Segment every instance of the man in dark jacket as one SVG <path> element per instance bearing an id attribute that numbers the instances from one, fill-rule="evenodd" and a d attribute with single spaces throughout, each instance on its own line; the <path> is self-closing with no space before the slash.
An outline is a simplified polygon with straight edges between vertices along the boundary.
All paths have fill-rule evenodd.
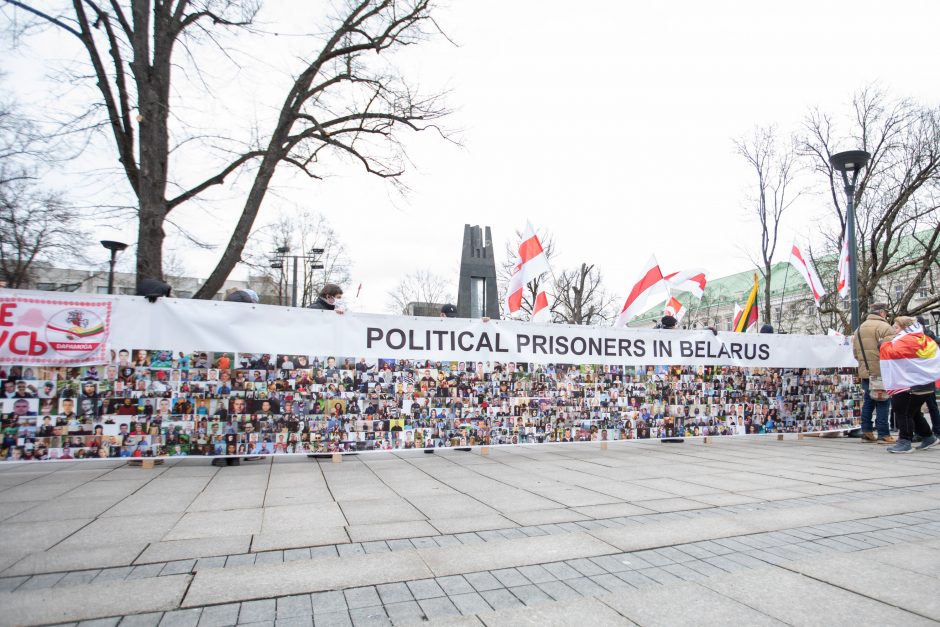
<path id="1" fill-rule="evenodd" d="M 340 302 L 343 296 L 343 291 L 341 287 L 335 284 L 329 283 L 325 283 L 319 293 L 318 299 L 311 304 L 308 308 L 320 310 L 330 310 L 335 311 L 340 314 L 344 313 L 345 309 Z"/>
<path id="2" fill-rule="evenodd" d="M 882 342 L 891 340 L 895 335 L 894 328 L 887 322 L 888 306 L 882 302 L 871 305 L 870 312 L 853 337 L 853 351 L 858 364 L 858 372 L 864 392 L 864 399 L 861 413 L 862 427 L 862 442 L 876 442 L 886 444 L 893 444 L 897 441 L 890 435 L 888 419 L 890 399 L 874 400 L 871 396 L 871 377 L 881 378 L 879 347 Z M 875 428 L 878 436 L 873 433 L 872 422 L 872 412 L 876 412 Z"/>

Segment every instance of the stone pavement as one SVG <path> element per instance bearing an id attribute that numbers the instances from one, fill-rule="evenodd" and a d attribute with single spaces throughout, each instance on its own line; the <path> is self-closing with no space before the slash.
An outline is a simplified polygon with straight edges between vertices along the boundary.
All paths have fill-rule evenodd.
<path id="1" fill-rule="evenodd" d="M 471 625 L 682 625 L 733 624 L 918 625 L 940 621 L 940 503 L 934 498 L 940 478 L 940 449 L 899 456 L 855 439 L 772 439 L 767 437 L 678 444 L 651 442 L 569 445 L 490 449 L 489 456 L 455 451 L 368 454 L 347 458 L 340 464 L 300 457 L 215 468 L 207 460 L 178 459 L 149 470 L 107 461 L 0 466 L 0 625 L 60 624 L 141 626 L 466 624 Z"/>

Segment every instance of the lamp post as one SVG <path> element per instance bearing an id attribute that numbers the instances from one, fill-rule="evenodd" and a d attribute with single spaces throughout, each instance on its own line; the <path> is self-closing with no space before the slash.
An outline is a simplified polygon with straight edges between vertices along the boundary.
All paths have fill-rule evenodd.
<path id="1" fill-rule="evenodd" d="M 936 309 L 931 312 L 931 315 L 934 321 L 934 330 L 937 335 L 940 336 L 940 309 Z"/>
<path id="2" fill-rule="evenodd" d="M 290 250 L 290 246 L 280 246 L 273 253 L 274 257 L 270 261 L 270 267 L 276 269 L 283 269 L 285 260 L 293 260 L 292 276 L 293 282 L 292 286 L 291 307 L 297 307 L 298 279 L 298 264 L 300 260 L 308 261 L 312 262 L 310 268 L 312 270 L 321 269 L 325 266 L 319 262 L 322 255 L 325 251 L 323 248 L 312 248 L 308 253 L 299 255 L 289 255 Z"/>
<path id="3" fill-rule="evenodd" d="M 848 238 L 849 268 L 849 275 L 851 323 L 852 333 L 858 328 L 860 316 L 858 294 L 857 269 L 857 254 L 854 196 L 856 184 L 860 170 L 866 166 L 871 156 L 868 152 L 859 150 L 838 153 L 830 156 L 830 163 L 833 169 L 841 173 L 844 184 L 847 205 L 846 214 L 846 231 Z"/>
<path id="4" fill-rule="evenodd" d="M 115 265 L 117 253 L 126 249 L 128 245 L 122 242 L 107 240 L 101 240 L 100 243 L 103 247 L 110 251 L 110 262 L 109 271 L 107 292 L 109 295 L 113 294 Z"/>

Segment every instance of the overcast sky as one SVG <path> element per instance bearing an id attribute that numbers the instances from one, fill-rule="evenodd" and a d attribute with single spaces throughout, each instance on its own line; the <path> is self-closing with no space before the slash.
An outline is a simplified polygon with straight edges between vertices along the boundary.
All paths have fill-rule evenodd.
<path id="1" fill-rule="evenodd" d="M 658 3 L 475 0 L 454 3 L 438 12 L 438 21 L 457 45 L 440 40 L 410 49 L 400 60 L 405 72 L 426 90 L 449 89 L 448 104 L 456 110 L 446 123 L 463 143 L 460 148 L 427 134 L 408 141 L 413 168 L 405 179 L 411 191 L 403 198 L 384 183 L 348 167 L 323 183 L 284 173 L 265 205 L 261 223 L 281 210 L 303 207 L 324 213 L 346 245 L 354 263 L 349 295 L 362 283 L 357 311 L 385 312 L 389 292 L 404 274 L 427 268 L 456 280 L 464 223 L 492 226 L 499 263 L 508 238 L 527 221 L 554 234 L 558 269 L 585 261 L 599 265 L 619 306 L 645 260 L 655 252 L 664 271 L 704 266 L 714 278 L 748 268 L 747 249 L 758 253 L 758 224 L 747 215 L 746 202 L 753 177 L 731 142 L 760 125 L 776 124 L 784 134 L 796 130 L 811 106 L 846 116 L 854 92 L 872 82 L 894 94 L 935 106 L 940 100 L 935 29 L 940 22 L 940 5 L 937 1 L 764 3 L 683 1 Z M 179 114 L 220 119 L 236 133 L 277 108 L 305 38 L 288 35 L 317 31 L 318 2 L 276 1 L 258 16 L 266 28 L 282 33 L 277 45 L 262 45 L 263 38 L 243 37 L 245 56 L 260 59 L 259 65 L 234 72 L 218 58 L 207 69 L 226 84 L 225 103 L 205 111 L 197 104 Z M 1 63 L 20 101 L 42 108 L 50 94 L 67 103 L 61 88 L 36 80 L 47 68 L 32 60 L 41 54 L 54 63 L 78 55 L 72 41 L 48 35 Z M 108 164 L 110 145 L 102 144 L 68 167 L 65 178 L 78 203 L 95 201 L 114 178 L 90 171 Z M 215 193 L 212 207 L 198 207 L 176 218 L 216 245 L 226 242 L 225 226 L 240 196 L 238 189 Z M 825 196 L 803 196 L 785 221 L 781 261 L 794 237 L 813 245 L 823 241 L 817 216 L 828 216 Z M 201 252 L 175 237 L 169 244 L 184 261 L 187 274 L 207 276 L 218 254 Z M 133 242 L 136 236 L 130 223 L 96 226 L 98 236 Z"/>

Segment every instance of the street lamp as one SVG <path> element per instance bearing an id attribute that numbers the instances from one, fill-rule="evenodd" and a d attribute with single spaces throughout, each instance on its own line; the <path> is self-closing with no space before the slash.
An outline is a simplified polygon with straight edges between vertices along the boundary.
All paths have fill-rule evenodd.
<path id="1" fill-rule="evenodd" d="M 107 240 L 101 240 L 100 243 L 103 247 L 110 251 L 110 262 L 108 282 L 107 292 L 109 295 L 113 294 L 115 265 L 117 253 L 126 249 L 128 244 L 122 242 Z"/>
<path id="2" fill-rule="evenodd" d="M 853 332 L 858 328 L 860 316 L 859 309 L 857 276 L 855 210 L 854 202 L 855 188 L 860 170 L 866 166 L 871 156 L 868 152 L 859 150 L 838 153 L 830 156 L 830 163 L 833 169 L 841 173 L 844 184 L 847 205 L 846 216 L 846 232 L 848 236 L 849 268 L 849 277 L 851 316 L 851 327 Z"/>
<path id="3" fill-rule="evenodd" d="M 284 269 L 284 261 L 293 260 L 292 276 L 293 280 L 292 287 L 291 306 L 296 307 L 297 303 L 298 281 L 298 265 L 301 260 L 312 262 L 310 266 L 311 270 L 321 269 L 325 266 L 319 262 L 321 257 L 325 251 L 323 248 L 311 248 L 308 253 L 299 255 L 289 255 L 290 247 L 285 245 L 277 248 L 273 253 L 274 257 L 270 261 L 270 267 L 276 269 Z"/>
<path id="4" fill-rule="evenodd" d="M 936 309 L 931 312 L 931 315 L 934 321 L 934 328 L 936 334 L 940 335 L 940 309 Z"/>

